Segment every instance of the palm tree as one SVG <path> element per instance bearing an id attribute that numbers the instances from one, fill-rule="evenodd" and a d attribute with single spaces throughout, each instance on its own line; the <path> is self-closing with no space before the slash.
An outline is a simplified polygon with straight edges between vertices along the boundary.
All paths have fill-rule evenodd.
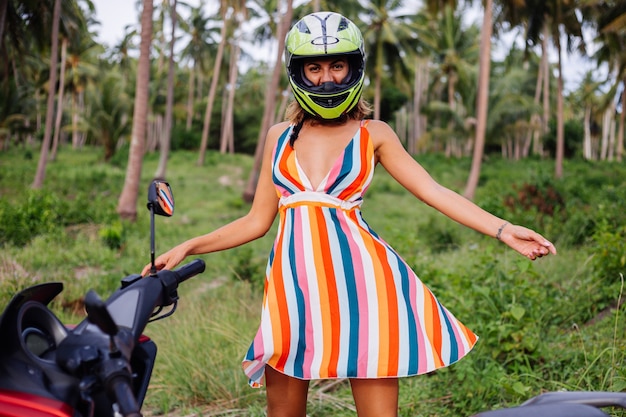
<path id="1" fill-rule="evenodd" d="M 544 29 L 543 37 L 541 35 L 541 65 L 538 66 L 537 72 L 535 93 L 534 97 L 535 103 L 539 103 L 543 93 L 543 113 L 533 113 L 530 117 L 529 125 L 533 126 L 533 130 L 528 132 L 526 140 L 529 147 L 532 141 L 534 154 L 543 155 L 543 151 L 542 136 L 546 134 L 549 129 L 548 125 L 551 109 L 549 100 L 550 96 L 549 92 L 550 78 L 548 55 L 548 44 L 549 32 Z M 521 27 L 524 32 L 528 32 L 530 13 L 526 6 L 526 1 L 510 0 L 498 0 L 497 14 L 494 20 L 495 26 L 498 31 L 507 26 L 511 28 Z M 528 46 L 526 49 L 526 58 L 530 58 L 533 56 Z M 522 64 L 527 67 L 529 63 L 526 59 Z"/>
<path id="2" fill-rule="evenodd" d="M 177 0 L 172 0 L 170 7 L 171 34 L 168 67 L 167 91 L 165 123 L 160 145 L 160 156 L 158 166 L 154 178 L 164 180 L 165 178 L 168 157 L 170 148 L 171 134 L 173 123 L 174 89 L 174 77 L 176 69 L 175 67 L 174 50 L 176 38 L 176 30 L 177 14 L 176 12 Z"/>
<path id="3" fill-rule="evenodd" d="M 58 145 L 60 138 L 61 125 L 63 113 L 63 105 L 65 86 L 65 76 L 67 57 L 68 38 L 63 37 L 61 45 L 61 65 L 59 73 L 59 87 L 57 101 L 57 107 L 54 131 L 50 156 L 50 160 L 55 161 L 58 148 Z"/>
<path id="4" fill-rule="evenodd" d="M 230 58 L 229 67 L 228 86 L 226 104 L 223 117 L 222 132 L 220 142 L 220 152 L 224 153 L 228 151 L 234 153 L 234 138 L 233 131 L 234 109 L 234 102 L 237 80 L 239 72 L 238 68 L 241 49 L 240 45 L 242 37 L 242 31 L 239 29 L 248 18 L 248 9 L 244 1 L 238 1 L 232 3 L 235 23 L 235 33 L 230 38 Z"/>
<path id="5" fill-rule="evenodd" d="M 92 84 L 98 75 L 98 56 L 103 53 L 103 47 L 94 41 L 91 36 L 81 36 L 79 40 L 71 44 L 68 51 L 67 66 L 67 77 L 66 88 L 71 97 L 72 145 L 75 149 L 81 146 L 84 140 L 84 132 L 79 132 L 79 123 L 81 116 L 85 114 L 84 97 L 85 91 L 88 86 Z M 124 85 L 128 82 L 124 79 Z"/>
<path id="6" fill-rule="evenodd" d="M 457 136 L 467 134 L 468 114 L 474 114 L 473 109 L 476 103 L 476 66 L 479 55 L 478 28 L 473 25 L 465 28 L 462 17 L 462 10 L 455 11 L 449 6 L 445 6 L 443 11 L 429 21 L 429 30 L 421 32 L 420 41 L 431 58 L 434 69 L 432 76 L 433 80 L 431 88 L 436 97 L 424 108 L 448 126 L 441 129 L 441 136 L 446 139 L 446 155 L 456 154 L 460 156 L 462 152 Z"/>
<path id="7" fill-rule="evenodd" d="M 416 40 L 415 31 L 409 16 L 400 15 L 399 10 L 402 6 L 402 0 L 369 0 L 364 6 L 367 13 L 367 26 L 363 32 L 364 39 L 368 53 L 367 65 L 370 69 L 369 73 L 373 74 L 374 92 L 374 118 L 379 120 L 381 112 L 380 106 L 381 100 L 381 90 L 382 80 L 386 73 L 399 74 L 403 75 L 397 81 L 404 79 L 409 85 L 410 72 L 406 63 L 412 61 L 416 47 Z"/>
<path id="8" fill-rule="evenodd" d="M 228 40 L 226 35 L 229 23 L 228 6 L 226 0 L 220 0 L 220 4 L 219 13 L 221 17 L 222 24 L 220 34 L 220 41 L 214 63 L 211 83 L 207 99 L 207 103 L 205 112 L 201 142 L 197 164 L 198 166 L 202 166 L 204 163 L 206 151 L 208 144 L 208 138 L 210 130 L 210 126 L 213 106 L 214 104 L 223 56 L 225 46 Z"/>
<path id="9" fill-rule="evenodd" d="M 236 85 L 238 77 L 238 63 L 241 52 L 241 48 L 238 41 L 234 40 L 231 44 L 228 79 L 228 87 L 225 93 L 225 106 L 223 116 L 223 120 L 221 128 L 221 136 L 219 149 L 220 153 L 235 153 L 234 142 L 234 108 L 236 89 L 237 91 Z"/>
<path id="10" fill-rule="evenodd" d="M 186 59 L 190 63 L 189 74 L 189 85 L 187 103 L 187 111 L 186 128 L 189 132 L 191 128 L 195 110 L 194 101 L 196 96 L 194 93 L 196 82 L 199 85 L 197 93 L 202 94 L 201 87 L 202 73 L 206 70 L 205 65 L 210 61 L 210 57 L 214 55 L 213 45 L 210 41 L 210 33 L 207 27 L 210 21 L 208 17 L 204 15 L 204 2 L 197 7 L 192 8 L 189 19 L 182 21 L 180 26 L 189 36 L 189 41 L 182 51 L 182 57 Z"/>
<path id="11" fill-rule="evenodd" d="M 131 58 L 130 51 L 136 49 L 136 45 L 133 43 L 134 39 L 137 34 L 137 30 L 129 26 L 126 26 L 124 35 L 120 41 L 113 48 L 110 53 L 110 59 L 116 64 L 117 64 L 122 71 L 126 81 L 129 81 L 129 76 L 132 71 L 132 65 L 134 61 Z"/>
<path id="12" fill-rule="evenodd" d="M 483 21 L 481 36 L 478 88 L 477 94 L 475 135 L 474 148 L 471 168 L 464 194 L 466 198 L 473 200 L 478 183 L 484 151 L 485 138 L 488 106 L 489 86 L 489 80 L 491 61 L 492 8 L 493 8 L 493 0 L 486 0 L 484 8 Z"/>
<path id="13" fill-rule="evenodd" d="M 150 53 L 152 37 L 152 22 L 153 4 L 152 0 L 143 0 L 143 9 L 141 17 L 141 41 L 136 83 L 132 133 L 128 163 L 123 190 L 118 201 L 117 212 L 122 219 L 135 221 L 137 213 L 137 200 L 145 145 L 146 129 L 146 122 L 148 110 L 148 94 L 150 78 Z"/>
<path id="14" fill-rule="evenodd" d="M 50 74 L 48 90 L 47 110 L 44 137 L 42 143 L 39 161 L 32 188 L 37 189 L 41 188 L 43 185 L 52 132 L 52 126 L 54 114 L 54 103 L 57 72 L 58 47 L 60 15 L 61 11 L 61 0 L 55 0 L 53 10 L 51 51 L 50 62 Z"/>
<path id="15" fill-rule="evenodd" d="M 614 77 L 614 82 L 610 89 L 614 91 L 620 90 L 618 87 L 621 83 L 621 109 L 617 140 L 616 159 L 621 162 L 623 157 L 625 124 L 626 102 L 626 34 L 623 29 L 626 24 L 626 5 L 622 2 L 608 2 L 596 0 L 588 0 L 583 6 L 583 13 L 597 30 L 597 42 L 600 46 L 594 56 L 599 65 L 604 64 L 609 66 Z"/>
<path id="16" fill-rule="evenodd" d="M 277 24 L 276 34 L 276 38 L 278 42 L 275 61 L 271 79 L 268 83 L 266 91 L 263 117 L 256 148 L 253 167 L 245 188 L 243 195 L 244 201 L 251 202 L 254 198 L 255 191 L 262 160 L 263 151 L 265 143 L 265 136 L 273 119 L 273 115 L 277 92 L 281 74 L 283 70 L 281 65 L 284 47 L 285 37 L 291 23 L 293 12 L 293 0 L 286 0 L 286 12 L 279 20 Z"/>
<path id="17" fill-rule="evenodd" d="M 8 0 L 4 0 L 0 1 L 0 53 L 2 50 L 4 42 L 3 41 L 2 43 L 5 24 L 8 10 L 9 2 Z"/>
<path id="18" fill-rule="evenodd" d="M 332 0 L 316 0 L 309 2 L 305 2 L 294 9 L 294 16 L 299 18 L 313 12 L 326 11 L 331 11 L 336 12 L 345 16 L 352 20 L 356 20 L 358 13 L 363 9 L 358 1 Z"/>
<path id="19" fill-rule="evenodd" d="M 584 159 L 593 160 L 597 158 L 597 147 L 594 143 L 594 138 L 592 132 L 592 128 L 595 122 L 595 116 L 598 114 L 601 107 L 601 97 L 600 93 L 603 82 L 595 79 L 593 71 L 587 71 L 579 86 L 570 96 L 570 105 L 576 110 L 575 117 L 583 117 L 584 132 L 582 148 L 582 155 Z"/>
<path id="20" fill-rule="evenodd" d="M 559 179 L 562 175 L 564 151 L 564 126 L 562 57 L 563 49 L 560 37 L 565 37 L 567 53 L 571 52 L 576 42 L 580 51 L 584 51 L 585 45 L 582 33 L 582 24 L 577 14 L 576 3 L 564 0 L 526 0 L 526 6 L 525 13 L 528 17 L 527 45 L 535 45 L 541 41 L 547 42 L 548 37 L 552 40 L 556 48 L 558 76 L 557 83 L 557 138 L 555 168 L 555 177 Z M 544 112 L 547 111 L 547 93 L 544 89 Z M 544 68 L 544 83 L 548 81 L 546 68 Z M 542 53 L 547 54 L 546 47 L 542 46 Z"/>
<path id="21" fill-rule="evenodd" d="M 109 161 L 115 153 L 117 144 L 120 137 L 128 133 L 128 127 L 129 121 L 127 116 L 132 104 L 130 97 L 125 91 L 126 87 L 123 77 L 119 71 L 108 69 L 102 71 L 97 84 L 90 84 L 87 90 L 86 98 L 89 102 L 89 111 L 83 119 L 83 128 L 87 133 L 89 137 L 94 139 L 98 145 L 102 146 L 104 150 L 104 160 Z"/>
<path id="22" fill-rule="evenodd" d="M 534 121 L 529 117 L 536 112 L 539 106 L 534 99 L 534 87 L 535 81 L 532 67 L 525 67 L 521 64 L 524 60 L 523 52 L 513 49 L 503 62 L 494 63 L 492 82 L 489 100 L 490 111 L 487 117 L 487 137 L 492 145 L 500 144 L 503 157 L 519 160 L 527 155 L 529 146 L 527 133 L 535 128 Z"/>
<path id="23" fill-rule="evenodd" d="M 9 44 L 14 50 L 14 58 L 29 55 L 29 49 L 35 49 L 39 52 L 50 46 L 50 40 L 52 29 L 52 17 L 54 4 L 49 1 L 33 0 L 14 1 L 3 0 L 4 5 L 0 6 L 0 11 L 4 9 L 1 23 L 3 28 L 0 34 L 0 52 L 4 54 Z"/>
<path id="24" fill-rule="evenodd" d="M 63 116 L 65 84 L 67 60 L 67 52 L 74 44 L 78 44 L 86 37 L 91 38 L 91 34 L 89 34 L 86 19 L 76 1 L 66 2 L 66 6 L 62 11 L 62 16 L 60 30 L 62 35 L 61 56 L 61 66 L 60 71 L 56 115 L 54 133 L 50 159 L 54 161 L 56 158 L 60 138 L 62 117 Z M 89 0 L 85 0 L 89 10 L 92 14 L 94 10 L 93 3 Z"/>

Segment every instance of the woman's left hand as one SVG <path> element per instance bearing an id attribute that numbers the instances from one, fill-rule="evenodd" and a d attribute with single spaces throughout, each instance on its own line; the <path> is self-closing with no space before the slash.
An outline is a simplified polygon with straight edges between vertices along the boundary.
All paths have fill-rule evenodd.
<path id="1" fill-rule="evenodd" d="M 525 227 L 516 225 L 508 224 L 502 230 L 500 240 L 524 256 L 532 260 L 551 254 L 556 254 L 557 252 L 555 246 L 545 238 L 539 234 Z"/>

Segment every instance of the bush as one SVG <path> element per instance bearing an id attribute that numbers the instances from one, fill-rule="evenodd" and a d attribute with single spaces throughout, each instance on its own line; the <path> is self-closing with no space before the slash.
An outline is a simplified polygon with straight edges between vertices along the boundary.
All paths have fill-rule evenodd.
<path id="1" fill-rule="evenodd" d="M 181 125 L 175 125 L 172 130 L 171 143 L 170 147 L 171 151 L 180 150 L 192 150 L 199 149 L 201 142 L 202 131 L 194 130 L 187 131 L 185 127 Z"/>
<path id="2" fill-rule="evenodd" d="M 236 258 L 233 267 L 232 266 L 234 278 L 251 283 L 255 289 L 262 291 L 265 283 L 265 270 L 266 258 L 254 257 L 253 249 L 249 246 L 244 246 L 235 249 Z"/>
<path id="3" fill-rule="evenodd" d="M 596 231 L 593 236 L 593 259 L 594 273 L 601 281 L 605 283 L 603 292 L 606 297 L 603 301 L 606 305 L 613 298 L 616 291 L 616 286 L 620 281 L 620 277 L 626 277 L 626 224 L 619 227 L 615 227 L 605 220 L 599 223 Z"/>
<path id="4" fill-rule="evenodd" d="M 119 250 L 123 245 L 125 241 L 125 229 L 120 221 L 117 221 L 110 225 L 104 227 L 99 231 L 99 235 L 103 241 L 105 245 L 111 249 L 115 250 Z"/>
<path id="5" fill-rule="evenodd" d="M 24 246 L 34 237 L 40 234 L 49 233 L 53 231 L 58 227 L 63 225 L 61 213 L 65 211 L 67 207 L 66 203 L 60 200 L 54 195 L 46 191 L 30 191 L 27 196 L 24 202 L 13 205 L 4 200 L 0 201 L 0 244 L 12 244 L 16 246 Z"/>

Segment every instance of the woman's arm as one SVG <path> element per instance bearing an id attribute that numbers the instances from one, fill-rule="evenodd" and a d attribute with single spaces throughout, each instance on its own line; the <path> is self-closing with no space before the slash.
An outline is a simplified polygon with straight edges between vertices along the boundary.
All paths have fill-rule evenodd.
<path id="1" fill-rule="evenodd" d="M 503 219 L 493 215 L 457 193 L 437 183 L 423 167 L 418 163 L 406 152 L 395 133 L 385 122 L 373 121 L 367 126 L 373 139 L 376 155 L 378 160 L 396 181 L 421 200 L 457 222 L 489 236 L 496 237 L 523 255 L 532 260 L 550 253 L 556 254 L 554 246 L 546 239 L 538 233 L 524 227 L 510 224 Z"/>
<path id="2" fill-rule="evenodd" d="M 262 164 L 253 202 L 249 212 L 245 215 L 209 233 L 192 238 L 176 246 L 155 259 L 155 265 L 157 270 L 174 268 L 188 256 L 219 251 L 239 246 L 261 237 L 265 235 L 270 228 L 275 218 L 278 208 L 278 196 L 272 181 L 271 167 L 272 163 L 271 159 L 274 146 L 279 136 L 287 127 L 288 123 L 282 123 L 272 127 L 268 132 L 264 149 Z M 146 275 L 150 269 L 150 265 L 146 265 L 143 270 L 142 275 Z"/>

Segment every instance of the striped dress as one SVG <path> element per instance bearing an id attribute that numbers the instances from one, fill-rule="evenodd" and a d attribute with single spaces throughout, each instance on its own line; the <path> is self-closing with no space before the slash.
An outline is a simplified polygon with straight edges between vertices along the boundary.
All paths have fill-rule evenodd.
<path id="1" fill-rule="evenodd" d="M 442 306 L 429 290 L 396 252 L 371 229 L 362 217 L 360 207 L 364 194 L 372 179 L 375 163 L 373 145 L 364 121 L 361 126 L 319 186 L 315 190 L 298 163 L 294 149 L 289 145 L 290 127 L 279 138 L 273 153 L 273 179 L 279 198 L 279 230 L 268 260 L 260 326 L 242 364 L 251 386 L 258 387 L 263 383 L 264 369 L 268 365 L 283 373 L 300 379 L 401 377 L 426 373 L 454 363 L 467 354 L 478 338 Z"/>

